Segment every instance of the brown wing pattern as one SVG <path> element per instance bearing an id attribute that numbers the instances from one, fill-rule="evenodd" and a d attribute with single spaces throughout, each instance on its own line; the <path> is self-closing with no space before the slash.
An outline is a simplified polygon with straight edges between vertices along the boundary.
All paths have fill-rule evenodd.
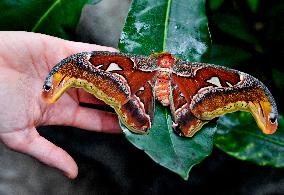
<path id="1" fill-rule="evenodd" d="M 127 54 L 106 52 L 85 52 L 73 55 L 63 60 L 52 69 L 48 75 L 44 84 L 43 97 L 50 103 L 55 102 L 69 87 L 79 87 L 84 89 L 106 103 L 113 107 L 124 124 L 131 130 L 138 133 L 144 133 L 150 128 L 153 117 L 155 95 L 167 94 L 167 96 L 157 97 L 158 100 L 164 100 L 170 107 L 173 118 L 173 127 L 178 134 L 188 137 L 193 136 L 205 123 L 214 118 L 230 112 L 241 111 L 247 111 L 251 113 L 262 131 L 268 134 L 273 133 L 277 127 L 277 118 L 278 114 L 275 102 L 271 94 L 265 85 L 250 75 L 234 70 L 209 64 L 184 62 L 172 56 L 168 53 L 163 53 L 147 57 Z M 154 93 L 155 86 L 159 93 Z M 156 82 L 158 78 L 160 82 Z M 156 87 L 159 83 L 160 87 Z"/>
<path id="2" fill-rule="evenodd" d="M 251 113 L 255 119 L 258 125 L 264 133 L 271 134 L 277 129 L 277 110 L 275 102 L 271 94 L 263 84 L 255 78 L 247 74 L 234 70 L 207 64 L 197 63 L 191 63 L 192 70 L 192 74 L 184 76 L 175 74 L 173 74 L 173 82 L 175 82 L 182 94 L 185 94 L 185 98 L 187 101 L 187 106 L 182 107 L 179 109 L 185 109 L 184 113 L 189 111 L 194 117 L 190 116 L 191 120 L 186 119 L 187 126 L 193 128 L 195 132 L 199 130 L 201 126 L 210 120 L 230 112 L 241 111 L 246 111 Z M 193 133 L 185 134 L 192 131 L 187 130 L 180 126 L 185 136 L 192 136 Z M 196 124 L 197 119 L 201 120 L 203 123 L 198 123 L 199 125 L 195 128 L 192 127 Z M 183 118 L 187 114 L 183 114 Z"/>
<path id="3" fill-rule="evenodd" d="M 151 87 L 149 83 L 155 74 L 154 68 L 150 69 L 147 73 L 139 69 L 140 60 L 132 60 L 131 57 L 125 54 L 106 52 L 86 52 L 71 56 L 63 60 L 53 68 L 47 77 L 44 86 L 43 97 L 49 102 L 55 102 L 69 87 L 79 87 L 84 89 L 114 108 L 120 118 L 128 128 L 136 132 L 146 132 L 151 126 L 151 121 L 153 106 L 153 98 Z M 142 58 L 143 63 L 149 58 Z M 148 63 L 154 65 L 150 58 Z M 139 89 L 145 88 L 144 93 Z"/>
<path id="4" fill-rule="evenodd" d="M 190 102 L 188 102 L 183 94 L 180 90 L 178 86 L 173 82 L 170 84 L 172 85 L 171 102 L 171 112 L 174 120 L 173 125 L 173 127 L 176 133 L 182 136 L 191 137 L 199 130 L 201 129 L 204 124 L 208 123 L 208 121 L 201 120 L 195 116 L 193 114 L 190 109 Z"/>

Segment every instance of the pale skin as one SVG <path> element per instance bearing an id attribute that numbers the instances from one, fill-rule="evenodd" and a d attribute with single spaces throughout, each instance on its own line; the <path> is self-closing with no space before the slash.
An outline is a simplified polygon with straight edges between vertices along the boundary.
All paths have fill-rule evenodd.
<path id="1" fill-rule="evenodd" d="M 79 106 L 79 102 L 94 104 L 103 104 L 98 99 L 82 90 L 72 89 L 55 103 L 50 105 L 43 101 L 41 96 L 42 86 L 46 76 L 52 67 L 62 59 L 73 54 L 85 51 L 116 51 L 115 49 L 97 45 L 67 41 L 57 38 L 41 34 L 24 32 L 0 32 L 0 136 L 1 141 L 8 147 L 12 149 L 32 156 L 46 164 L 61 170 L 70 178 L 75 178 L 78 173 L 78 168 L 72 157 L 65 151 L 61 148 L 55 145 L 43 137 L 39 135 L 36 128 L 40 126 L 49 125 L 64 125 L 73 126 L 93 131 L 115 133 L 121 132 L 118 122 L 117 116 L 114 114 L 94 109 Z"/>

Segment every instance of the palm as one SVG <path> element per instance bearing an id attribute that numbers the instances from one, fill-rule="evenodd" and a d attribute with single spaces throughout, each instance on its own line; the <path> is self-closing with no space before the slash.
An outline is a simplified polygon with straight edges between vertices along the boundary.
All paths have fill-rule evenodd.
<path id="1" fill-rule="evenodd" d="M 54 166 L 64 171 L 68 176 L 74 178 L 77 174 L 77 168 L 75 163 L 71 157 L 64 151 L 51 143 L 37 133 L 36 127 L 42 125 L 55 124 L 76 126 L 91 130 L 116 132 L 120 131 L 118 126 L 116 117 L 111 114 L 92 109 L 79 107 L 78 102 L 99 103 L 94 97 L 80 90 L 73 89 L 55 104 L 51 105 L 47 105 L 41 98 L 41 91 L 43 82 L 47 74 L 53 66 L 62 59 L 74 53 L 93 50 L 108 50 L 111 48 L 100 47 L 92 45 L 63 41 L 63 40 L 31 33 L 13 33 L 0 33 L 0 38 L 6 37 L 1 41 L 0 54 L 4 58 L 0 58 L 0 69 L 1 73 L 0 82 L 0 106 L 1 110 L 0 117 L 0 137 L 4 143 L 15 150 L 27 153 L 52 166 Z M 108 121 L 102 126 L 102 120 Z"/>

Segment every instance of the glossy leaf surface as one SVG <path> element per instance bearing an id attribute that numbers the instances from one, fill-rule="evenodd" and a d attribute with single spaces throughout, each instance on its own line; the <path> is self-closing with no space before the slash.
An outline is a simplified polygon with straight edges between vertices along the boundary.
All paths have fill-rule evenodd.
<path id="1" fill-rule="evenodd" d="M 148 55 L 154 52 L 170 52 L 183 59 L 191 61 L 205 61 L 209 53 L 210 40 L 205 12 L 205 1 L 175 0 L 170 1 L 162 0 L 152 0 L 148 1 L 133 1 L 120 41 L 119 48 L 122 52 Z M 183 138 L 178 136 L 173 132 L 172 123 L 168 109 L 156 103 L 155 117 L 152 128 L 149 131 L 149 135 L 139 135 L 129 132 L 124 126 L 123 128 L 128 140 L 140 149 L 145 151 L 151 158 L 159 164 L 177 173 L 185 179 L 188 179 L 188 174 L 192 167 L 201 161 L 211 153 L 213 144 L 213 135 L 216 130 L 214 126 L 206 126 L 192 138 Z"/>
<path id="2" fill-rule="evenodd" d="M 154 161 L 161 165 L 178 174 L 184 178 L 184 179 L 188 179 L 188 175 L 191 169 L 194 165 L 199 163 L 207 156 L 212 152 L 213 136 L 216 130 L 216 125 L 213 123 L 207 125 L 203 128 L 201 132 L 197 133 L 193 138 L 186 138 L 178 136 L 173 132 L 172 127 L 172 121 L 167 109 L 159 104 L 156 104 L 156 111 L 153 126 L 147 135 L 142 135 L 134 134 L 122 125 L 123 130 L 128 140 L 134 144 L 138 148 L 145 151 Z"/>
<path id="3" fill-rule="evenodd" d="M 234 113 L 223 116 L 218 120 L 218 128 L 217 132 L 215 136 L 214 142 L 216 146 L 227 153 L 232 155 L 237 158 L 244 160 L 248 160 L 256 163 L 262 165 L 271 165 L 277 167 L 284 167 L 284 120 L 282 116 L 279 117 L 279 129 L 275 134 L 271 135 L 266 135 L 261 132 L 257 126 L 254 120 L 249 113 L 241 112 L 237 112 L 239 113 Z"/>
<path id="4" fill-rule="evenodd" d="M 119 49 L 123 52 L 148 55 L 155 53 L 168 51 L 185 60 L 192 61 L 205 61 L 209 54 L 209 46 L 211 45 L 208 27 L 207 17 L 205 11 L 205 0 L 191 0 L 160 0 L 156 1 L 152 0 L 148 1 L 141 1 L 133 0 L 120 40 Z"/>

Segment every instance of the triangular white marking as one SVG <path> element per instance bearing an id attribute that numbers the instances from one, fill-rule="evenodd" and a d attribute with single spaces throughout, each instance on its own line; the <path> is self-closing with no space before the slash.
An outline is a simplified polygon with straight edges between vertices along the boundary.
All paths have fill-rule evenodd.
<path id="1" fill-rule="evenodd" d="M 219 87 L 223 87 L 222 86 L 218 77 L 213 77 L 206 81 L 206 82 L 210 83 Z"/>
<path id="2" fill-rule="evenodd" d="M 231 83 L 227 82 L 226 83 L 229 87 L 233 87 L 233 85 Z"/>
<path id="3" fill-rule="evenodd" d="M 139 91 L 144 91 L 145 89 L 143 86 L 139 88 Z"/>
<path id="4" fill-rule="evenodd" d="M 109 72 L 117 70 L 122 70 L 122 69 L 119 65 L 115 63 L 111 63 L 108 67 L 106 71 Z"/>

